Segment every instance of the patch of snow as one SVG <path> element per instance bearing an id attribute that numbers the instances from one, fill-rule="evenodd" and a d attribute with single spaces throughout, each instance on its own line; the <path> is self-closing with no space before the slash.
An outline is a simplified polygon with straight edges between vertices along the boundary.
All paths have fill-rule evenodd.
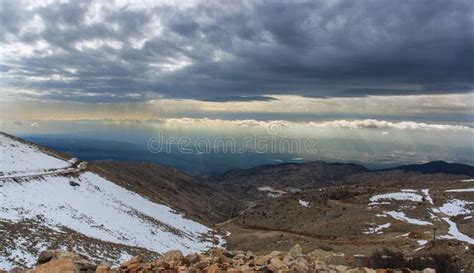
<path id="1" fill-rule="evenodd" d="M 266 194 L 268 195 L 267 196 L 271 198 L 277 198 L 283 195 L 284 194 L 278 193 L 274 193 L 270 192 Z"/>
<path id="2" fill-rule="evenodd" d="M 444 192 L 474 192 L 474 188 L 466 188 L 462 189 L 453 189 L 447 190 Z"/>
<path id="3" fill-rule="evenodd" d="M 418 202 L 422 201 L 422 196 L 418 194 L 406 192 L 393 192 L 395 193 L 391 193 L 376 195 L 371 197 L 370 199 L 370 203 L 377 202 L 384 200 L 392 200 L 409 201 L 413 201 Z"/>
<path id="4" fill-rule="evenodd" d="M 416 193 L 417 191 L 418 190 L 410 189 L 401 189 L 402 192 L 411 192 Z"/>
<path id="5" fill-rule="evenodd" d="M 425 199 L 429 201 L 432 206 L 434 204 L 433 201 L 433 200 L 429 193 L 429 189 L 423 189 L 422 191 L 425 196 Z"/>
<path id="6" fill-rule="evenodd" d="M 376 217 L 387 217 L 387 215 L 385 214 L 376 214 Z"/>
<path id="7" fill-rule="evenodd" d="M 277 193 L 285 194 L 286 192 L 282 190 L 278 190 L 273 188 L 269 186 L 264 186 L 256 188 L 261 191 L 267 191 Z"/>
<path id="8" fill-rule="evenodd" d="M 428 242 L 427 240 L 417 240 L 417 243 L 422 246 L 426 245 Z"/>
<path id="9" fill-rule="evenodd" d="M 464 220 L 472 219 L 474 217 L 471 215 L 469 216 L 464 217 Z"/>
<path id="10" fill-rule="evenodd" d="M 456 223 L 452 221 L 447 217 L 446 217 L 441 218 L 449 224 L 449 226 L 448 235 L 440 236 L 442 238 L 450 239 L 454 239 L 465 242 L 470 244 L 474 244 L 474 239 L 473 239 L 466 235 L 460 232 L 457 227 Z"/>
<path id="11" fill-rule="evenodd" d="M 369 206 L 384 205 L 388 205 L 392 203 L 388 202 L 372 202 L 367 205 Z"/>
<path id="12" fill-rule="evenodd" d="M 464 179 L 466 180 L 462 180 L 462 182 L 474 182 L 474 179 Z"/>
<path id="13" fill-rule="evenodd" d="M 299 204 L 303 206 L 304 207 L 310 207 L 310 206 L 309 202 L 301 200 L 298 200 Z"/>
<path id="14" fill-rule="evenodd" d="M 256 188 L 260 191 L 262 191 L 267 192 L 267 196 L 271 197 L 272 198 L 276 198 L 281 196 L 287 193 L 286 191 L 280 190 L 275 189 L 269 186 L 264 186 Z"/>
<path id="15" fill-rule="evenodd" d="M 298 193 L 302 192 L 302 190 L 298 188 L 290 188 L 287 190 L 291 193 Z"/>
<path id="16" fill-rule="evenodd" d="M 424 246 L 417 248 L 414 250 L 416 252 L 424 248 Z"/>
<path id="17" fill-rule="evenodd" d="M 73 164 L 75 164 L 79 162 L 79 159 L 77 158 L 70 158 L 72 159 L 68 160 L 68 163 Z"/>
<path id="18" fill-rule="evenodd" d="M 463 200 L 455 199 L 451 199 L 453 200 L 448 200 L 443 206 L 439 208 L 439 211 L 447 215 L 452 216 L 463 215 L 471 213 L 471 211 L 468 207 L 469 205 L 474 204 L 474 202 L 468 202 Z"/>
<path id="19" fill-rule="evenodd" d="M 409 232 L 401 235 L 396 236 L 396 238 L 403 237 L 408 237 L 410 233 Z"/>
<path id="20" fill-rule="evenodd" d="M 118 266 L 122 263 L 131 259 L 134 256 L 132 256 L 126 252 L 122 251 L 118 259 L 117 260 L 116 264 L 114 264 L 114 266 Z"/>
<path id="21" fill-rule="evenodd" d="M 368 227 L 364 232 L 363 230 L 363 234 L 379 234 L 383 233 L 382 230 L 385 229 L 389 228 L 391 225 L 391 223 L 388 223 L 384 224 L 372 227 Z"/>
<path id="22" fill-rule="evenodd" d="M 386 211 L 385 214 L 389 215 L 395 219 L 406 222 L 406 223 L 418 225 L 431 225 L 433 224 L 427 221 L 411 218 L 407 217 L 404 212 L 398 211 Z"/>

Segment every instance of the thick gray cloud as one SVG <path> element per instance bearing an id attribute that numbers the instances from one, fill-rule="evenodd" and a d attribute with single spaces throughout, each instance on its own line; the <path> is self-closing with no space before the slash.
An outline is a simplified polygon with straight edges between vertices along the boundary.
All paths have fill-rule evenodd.
<path id="1" fill-rule="evenodd" d="M 267 94 L 291 94 L 316 97 L 349 96 L 465 93 L 473 91 L 474 55 L 474 11 L 472 1 L 467 0 L 335 1 L 298 2 L 268 1 L 245 2 L 229 1 L 205 1 L 186 6 L 154 5 L 140 7 L 133 4 L 117 5 L 88 1 L 55 2 L 43 5 L 8 0 L 1 2 L 0 14 L 1 22 L 0 38 L 3 48 L 0 63 L 4 89 L 34 90 L 28 95 L 59 100 L 96 102 L 139 101 L 160 97 L 189 98 L 210 101 L 243 101 L 270 100 Z"/>

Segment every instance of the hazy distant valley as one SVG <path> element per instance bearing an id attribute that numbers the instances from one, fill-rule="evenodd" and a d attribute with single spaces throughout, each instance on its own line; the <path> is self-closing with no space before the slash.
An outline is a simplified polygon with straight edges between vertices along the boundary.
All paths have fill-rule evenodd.
<path id="1" fill-rule="evenodd" d="M 223 147 L 213 149 L 209 152 L 204 153 L 200 152 L 194 147 L 191 153 L 181 153 L 175 145 L 167 145 L 169 152 L 151 153 L 147 148 L 147 138 L 154 136 L 141 133 L 139 129 L 140 135 L 123 138 L 116 138 L 108 134 L 99 139 L 93 138 L 94 133 L 81 134 L 77 136 L 56 134 L 46 135 L 19 135 L 23 138 L 44 146 L 67 154 L 73 157 L 78 157 L 88 161 L 101 160 L 113 160 L 129 162 L 146 162 L 164 164 L 194 175 L 219 174 L 234 169 L 252 168 L 260 165 L 277 164 L 288 162 L 299 163 L 308 161 L 321 160 L 328 162 L 350 162 L 362 165 L 372 170 L 394 167 L 399 165 L 433 161 L 441 159 L 451 162 L 456 162 L 474 165 L 471 149 L 459 144 L 459 147 L 445 147 L 445 152 L 432 144 L 427 144 L 423 147 L 419 145 L 374 140 L 369 143 L 364 139 L 317 139 L 317 153 L 258 152 L 250 150 L 243 153 L 235 153 L 225 152 Z M 414 145 L 417 147 L 417 153 L 413 152 Z"/>

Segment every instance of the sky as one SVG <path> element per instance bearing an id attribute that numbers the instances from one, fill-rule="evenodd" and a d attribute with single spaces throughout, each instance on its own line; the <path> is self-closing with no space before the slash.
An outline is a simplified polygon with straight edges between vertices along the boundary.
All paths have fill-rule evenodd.
<path id="1" fill-rule="evenodd" d="M 426 130 L 436 133 L 449 131 L 472 135 L 474 124 L 474 3 L 468 0 L 445 0 L 279 1 L 59 1 L 24 1 L 0 0 L 0 74 L 0 129 L 12 133 L 35 133 L 74 132 L 70 127 L 52 126 L 54 122 L 91 121 L 96 128 L 98 121 L 129 122 L 174 122 L 184 127 L 194 125 L 223 128 L 230 124 L 239 129 L 242 125 L 266 126 L 275 121 L 288 126 L 377 129 L 381 130 L 394 129 L 403 131 Z"/>

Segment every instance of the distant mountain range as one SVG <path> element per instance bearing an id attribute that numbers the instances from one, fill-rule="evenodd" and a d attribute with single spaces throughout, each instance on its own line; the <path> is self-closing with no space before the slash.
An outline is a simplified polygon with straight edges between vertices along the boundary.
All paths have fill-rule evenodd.
<path id="1" fill-rule="evenodd" d="M 413 172 L 417 172 L 425 174 L 444 173 L 448 174 L 461 175 L 474 176 L 474 167 L 469 165 L 457 163 L 450 163 L 443 161 L 434 161 L 422 164 L 417 164 L 403 165 L 391 168 L 379 170 L 380 171 L 400 170 Z"/>

